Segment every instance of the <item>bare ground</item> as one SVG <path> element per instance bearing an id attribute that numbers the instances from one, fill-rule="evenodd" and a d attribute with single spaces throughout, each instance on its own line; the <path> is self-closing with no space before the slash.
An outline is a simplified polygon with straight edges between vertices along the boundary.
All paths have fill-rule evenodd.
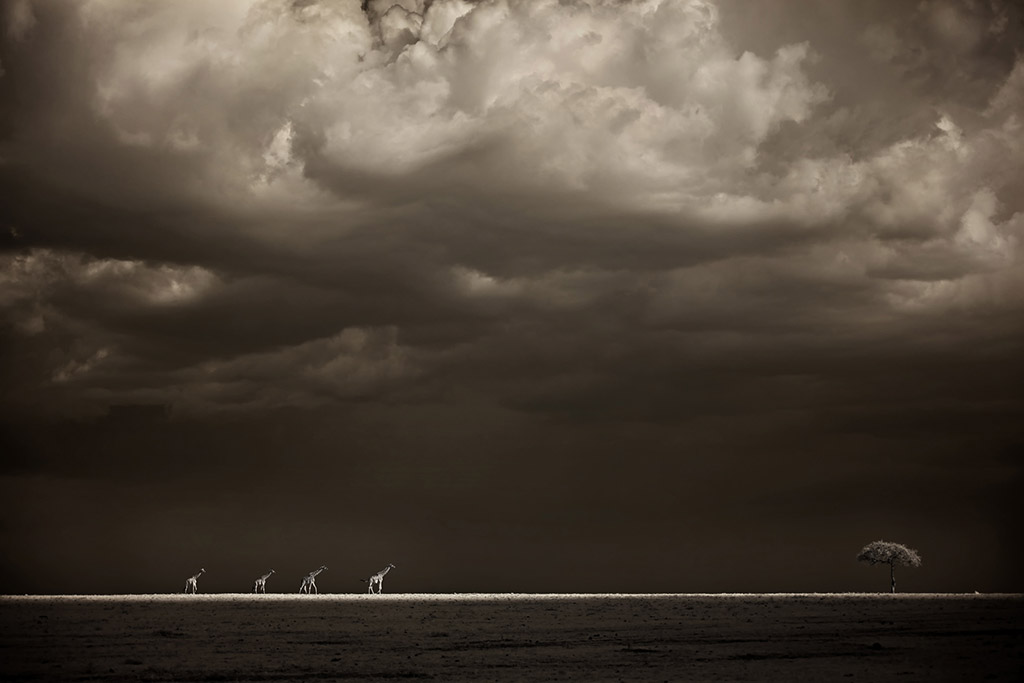
<path id="1" fill-rule="evenodd" d="M 788 681 L 1024 681 L 1024 597 L 1017 595 L 674 595 L 493 595 L 321 595 L 317 596 L 251 595 L 47 597 L 0 597 L 0 678 L 11 681 L 38 680 L 248 681 L 429 679 L 443 681 L 473 680 Z"/>

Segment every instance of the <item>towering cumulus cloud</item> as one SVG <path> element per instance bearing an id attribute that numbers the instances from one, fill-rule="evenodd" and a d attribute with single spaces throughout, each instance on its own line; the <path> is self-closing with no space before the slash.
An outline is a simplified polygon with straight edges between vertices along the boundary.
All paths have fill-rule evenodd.
<path id="1" fill-rule="evenodd" d="M 936 467 L 944 487 L 968 453 L 986 463 L 964 495 L 997 500 L 1000 483 L 1018 477 L 1024 406 L 1020 383 L 1024 341 L 1024 70 L 1021 9 L 1012 3 L 927 0 L 919 3 L 702 0 L 174 0 L 21 0 L 5 4 L 0 53 L 0 399 L 10 420 L 95 420 L 120 406 L 163 405 L 172 422 L 267 419 L 284 414 L 346 415 L 359 430 L 384 423 L 399 432 L 430 422 L 449 435 L 471 410 L 481 442 L 512 427 L 524 451 L 547 452 L 561 442 L 580 455 L 620 438 L 660 463 L 679 457 L 731 457 L 753 473 L 775 471 L 797 491 L 827 485 L 833 500 L 848 500 L 890 455 L 905 468 Z M 748 503 L 786 510 L 789 492 L 737 494 Z M 361 443 L 368 453 L 399 447 Z"/>

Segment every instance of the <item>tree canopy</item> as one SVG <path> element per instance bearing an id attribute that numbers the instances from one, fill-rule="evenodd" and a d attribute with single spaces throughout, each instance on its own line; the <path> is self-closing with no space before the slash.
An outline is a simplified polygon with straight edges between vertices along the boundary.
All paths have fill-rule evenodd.
<path id="1" fill-rule="evenodd" d="M 917 567 L 921 566 L 921 559 L 917 551 L 898 543 L 879 540 L 868 544 L 861 550 L 857 557 L 857 561 L 864 561 L 873 565 L 878 564 L 885 564 Z"/>

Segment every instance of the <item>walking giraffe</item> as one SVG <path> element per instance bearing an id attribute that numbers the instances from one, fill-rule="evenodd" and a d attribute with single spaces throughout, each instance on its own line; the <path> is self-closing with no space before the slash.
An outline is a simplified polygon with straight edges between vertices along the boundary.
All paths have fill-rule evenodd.
<path id="1" fill-rule="evenodd" d="M 266 592 L 265 586 L 267 579 L 276 572 L 272 569 L 269 572 L 263 575 L 259 578 L 255 580 L 254 593 Z"/>
<path id="2" fill-rule="evenodd" d="M 382 584 L 384 576 L 392 569 L 396 568 L 394 564 L 390 564 L 375 574 L 366 579 L 361 580 L 368 583 L 368 593 L 374 593 L 373 587 L 376 583 L 378 589 L 375 593 L 380 594 L 382 591 Z"/>
<path id="3" fill-rule="evenodd" d="M 315 581 L 317 575 L 323 571 L 329 569 L 325 566 L 322 566 L 304 577 L 300 586 L 299 593 L 308 593 L 311 591 L 318 593 Z"/>
<path id="4" fill-rule="evenodd" d="M 199 572 L 186 580 L 185 588 L 184 592 L 193 594 L 197 593 L 197 581 L 200 576 L 206 571 L 205 568 L 201 568 Z"/>

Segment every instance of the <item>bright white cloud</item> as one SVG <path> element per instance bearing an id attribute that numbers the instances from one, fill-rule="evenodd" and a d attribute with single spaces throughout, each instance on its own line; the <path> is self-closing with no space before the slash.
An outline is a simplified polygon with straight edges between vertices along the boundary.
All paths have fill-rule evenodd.
<path id="1" fill-rule="evenodd" d="M 39 249 L 20 254 L 0 254 L 0 283 L 3 293 L 0 297 L 0 306 L 13 307 L 25 301 L 44 301 L 58 290 L 73 290 L 82 296 L 109 299 L 118 299 L 129 305 L 162 306 L 189 303 L 209 293 L 219 284 L 217 278 L 210 270 L 197 266 L 180 266 L 168 264 L 151 265 L 137 260 L 105 259 L 91 259 L 78 254 Z"/>
<path id="2" fill-rule="evenodd" d="M 96 109 L 113 125 L 122 143 L 208 156 L 211 190 L 244 189 L 282 159 L 281 130 L 291 130 L 298 159 L 314 156 L 348 172 L 407 174 L 494 140 L 514 140 L 507 151 L 458 179 L 462 183 L 540 185 L 605 193 L 623 187 L 621 200 L 636 203 L 670 194 L 679 206 L 706 194 L 698 186 L 729 183 L 756 163 L 758 145 L 785 121 L 802 121 L 828 94 L 801 71 L 810 51 L 806 44 L 786 46 L 769 58 L 733 51 L 719 35 L 715 5 L 705 1 L 617 3 L 487 2 L 471 5 L 460 0 L 432 3 L 378 3 L 371 6 L 372 25 L 355 2 L 296 6 L 276 2 L 137 6 L 95 2 L 82 7 L 88 28 L 111 42 L 97 78 Z"/>

